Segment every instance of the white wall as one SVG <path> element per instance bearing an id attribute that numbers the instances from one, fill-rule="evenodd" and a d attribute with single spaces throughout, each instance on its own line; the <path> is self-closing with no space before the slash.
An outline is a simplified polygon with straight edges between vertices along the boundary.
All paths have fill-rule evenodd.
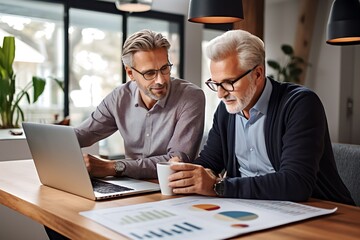
<path id="1" fill-rule="evenodd" d="M 312 65 L 308 70 L 306 85 L 314 90 L 318 94 L 322 101 L 327 115 L 331 139 L 335 142 L 339 142 L 339 130 L 340 100 L 340 92 L 341 54 L 341 47 L 329 45 L 326 43 L 327 23 L 332 1 L 330 0 L 320 0 L 316 17 L 316 23 L 313 36 L 311 52 L 309 61 Z"/>
<path id="2" fill-rule="evenodd" d="M 266 55 L 268 59 L 273 59 L 279 61 L 281 60 L 282 53 L 280 47 L 283 44 L 288 44 L 293 45 L 295 39 L 295 35 L 297 20 L 297 13 L 299 5 L 299 0 L 270 0 L 265 0 L 265 6 L 264 29 L 264 39 L 265 45 Z M 270 74 L 271 70 L 268 69 Z"/>

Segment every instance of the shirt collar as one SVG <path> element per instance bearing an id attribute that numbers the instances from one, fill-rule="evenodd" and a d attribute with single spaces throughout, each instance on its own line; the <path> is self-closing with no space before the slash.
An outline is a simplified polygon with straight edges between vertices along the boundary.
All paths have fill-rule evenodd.
<path id="1" fill-rule="evenodd" d="M 267 111 L 272 90 L 272 85 L 268 78 L 265 78 L 265 86 L 263 91 L 260 97 L 252 109 L 254 109 L 260 112 L 265 115 Z M 251 109 L 250 110 L 251 112 Z"/>

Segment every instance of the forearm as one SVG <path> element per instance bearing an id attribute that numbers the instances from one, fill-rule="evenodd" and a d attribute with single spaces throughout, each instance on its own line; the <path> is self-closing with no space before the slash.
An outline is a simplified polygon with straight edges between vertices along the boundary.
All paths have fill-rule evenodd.
<path id="1" fill-rule="evenodd" d="M 144 178 L 145 179 L 152 179 L 157 178 L 156 163 L 169 161 L 172 156 L 168 154 L 166 155 L 154 156 L 152 157 L 136 159 L 127 159 L 121 160 L 125 165 L 125 169 L 122 175 L 138 179 Z"/>

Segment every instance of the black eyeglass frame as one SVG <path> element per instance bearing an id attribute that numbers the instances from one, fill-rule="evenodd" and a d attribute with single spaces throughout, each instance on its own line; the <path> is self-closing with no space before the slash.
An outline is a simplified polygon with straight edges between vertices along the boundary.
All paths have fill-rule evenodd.
<path id="1" fill-rule="evenodd" d="M 220 83 L 217 83 L 211 80 L 211 78 L 210 78 L 204 83 L 213 91 L 218 92 L 219 85 L 222 89 L 223 89 L 228 92 L 230 92 L 234 91 L 234 84 L 241 79 L 247 75 L 255 69 L 255 68 L 259 66 L 257 65 L 255 66 L 244 73 L 234 80 L 226 80 Z M 226 89 L 223 85 L 223 83 L 229 84 L 232 88 L 232 90 Z M 216 89 L 212 87 L 215 85 L 216 87 Z"/>
<path id="2" fill-rule="evenodd" d="M 147 70 L 143 73 L 133 67 L 129 67 L 138 73 L 142 75 L 145 80 L 150 81 L 154 79 L 158 76 L 158 72 L 159 72 L 163 75 L 165 75 L 170 74 L 171 70 L 171 69 L 173 65 L 172 63 L 168 63 L 164 65 L 161 68 L 157 69 L 153 69 Z M 154 71 L 155 73 L 154 77 L 150 78 L 146 78 L 145 75 L 150 72 L 151 72 Z M 163 73 L 164 70 L 167 70 L 168 66 L 170 68 L 168 73 Z M 166 67 L 166 69 L 162 69 L 165 67 Z"/>

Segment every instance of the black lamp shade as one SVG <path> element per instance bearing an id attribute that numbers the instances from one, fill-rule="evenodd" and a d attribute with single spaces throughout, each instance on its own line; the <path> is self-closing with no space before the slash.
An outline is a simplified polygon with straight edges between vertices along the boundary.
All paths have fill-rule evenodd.
<path id="1" fill-rule="evenodd" d="M 330 13 L 328 22 L 327 43 L 333 45 L 351 45 L 360 44 L 360 0 L 335 0 L 332 5 Z"/>
<path id="2" fill-rule="evenodd" d="M 239 21 L 243 19 L 243 11 L 242 0 L 190 0 L 188 17 L 188 21 L 192 22 L 201 23 L 211 23 L 209 24 L 216 23 L 231 23 Z"/>

